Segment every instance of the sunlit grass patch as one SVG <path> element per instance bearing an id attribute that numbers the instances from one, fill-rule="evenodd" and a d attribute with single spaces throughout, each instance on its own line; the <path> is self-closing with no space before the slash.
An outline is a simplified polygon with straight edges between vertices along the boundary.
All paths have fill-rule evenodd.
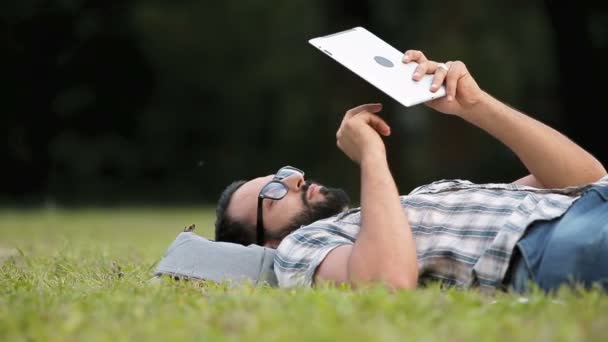
<path id="1" fill-rule="evenodd" d="M 182 228 L 195 222 L 199 234 L 211 237 L 212 211 L 195 208 L 135 208 L 118 210 L 109 209 L 0 211 L 0 248 L 7 253 L 0 254 L 0 341 L 25 340 L 57 341 L 134 340 L 321 340 L 384 341 L 407 340 L 492 341 L 498 340 L 541 341 L 603 340 L 608 323 L 608 297 L 599 291 L 562 291 L 552 297 L 536 292 L 524 296 L 501 293 L 489 295 L 474 291 L 446 290 L 437 285 L 411 292 L 392 293 L 381 287 L 355 290 L 328 287 L 292 290 L 192 281 L 175 281 L 167 277 L 150 283 L 155 264 Z"/>

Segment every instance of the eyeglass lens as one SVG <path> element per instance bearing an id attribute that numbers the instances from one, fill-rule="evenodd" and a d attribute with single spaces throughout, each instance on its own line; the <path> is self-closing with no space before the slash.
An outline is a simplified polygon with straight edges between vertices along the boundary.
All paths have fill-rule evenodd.
<path id="1" fill-rule="evenodd" d="M 287 167 L 283 167 L 285 168 L 282 168 L 276 173 L 275 178 L 283 179 L 289 177 L 290 175 L 297 174 L 302 174 L 303 176 L 303 172 L 299 170 L 293 168 Z"/>
<path id="2" fill-rule="evenodd" d="M 271 199 L 280 199 L 284 197 L 288 191 L 287 187 L 282 183 L 276 180 L 282 180 L 294 174 L 298 174 L 303 175 L 303 172 L 297 169 L 290 167 L 283 167 L 277 171 L 273 180 L 269 183 L 265 185 L 261 191 L 261 194 L 265 197 Z"/>
<path id="3" fill-rule="evenodd" d="M 270 183 L 269 183 L 265 186 L 264 187 L 261 192 L 266 198 L 275 199 L 279 199 L 283 197 L 287 193 L 287 189 L 284 184 L 277 182 L 272 182 Z"/>

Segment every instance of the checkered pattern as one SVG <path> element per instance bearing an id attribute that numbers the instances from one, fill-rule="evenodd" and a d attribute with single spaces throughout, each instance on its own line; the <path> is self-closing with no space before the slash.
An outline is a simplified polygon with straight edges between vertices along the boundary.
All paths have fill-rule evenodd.
<path id="1" fill-rule="evenodd" d="M 440 281 L 447 285 L 465 288 L 477 286 L 483 289 L 494 289 L 501 286 L 515 245 L 532 222 L 539 220 L 548 220 L 561 216 L 584 191 L 589 186 L 571 187 L 560 189 L 539 189 L 511 184 L 477 184 L 461 180 L 443 180 L 414 189 L 409 195 L 400 198 L 410 224 L 415 241 L 419 270 L 419 281 L 423 283 L 429 281 Z M 314 222 L 297 230 L 285 238 L 278 247 L 275 259 L 275 270 L 281 287 L 312 287 L 315 270 L 329 252 L 340 245 L 354 244 L 360 230 L 361 218 L 360 208 L 355 208 L 330 218 Z M 608 176 L 593 184 L 608 185 Z"/>

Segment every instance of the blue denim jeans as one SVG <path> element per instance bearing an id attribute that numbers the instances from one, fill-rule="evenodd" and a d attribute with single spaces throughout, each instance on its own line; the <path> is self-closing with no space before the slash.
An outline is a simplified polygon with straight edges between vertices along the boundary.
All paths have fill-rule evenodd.
<path id="1" fill-rule="evenodd" d="M 524 236 L 517 244 L 510 270 L 510 278 L 506 285 L 518 292 L 524 292 L 529 290 L 528 286 L 530 282 L 537 284 L 540 288 L 547 292 L 553 291 L 564 285 L 581 285 L 586 288 L 599 285 L 608 292 L 608 186 L 596 186 L 590 188 L 559 218 L 549 221 L 538 221 L 531 225 Z"/>

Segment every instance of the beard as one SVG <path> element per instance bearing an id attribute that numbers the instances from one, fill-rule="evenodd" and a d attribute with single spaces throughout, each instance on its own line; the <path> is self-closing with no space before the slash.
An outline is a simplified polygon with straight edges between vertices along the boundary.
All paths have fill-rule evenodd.
<path id="1" fill-rule="evenodd" d="M 323 201 L 312 204 L 309 203 L 307 197 L 307 190 L 313 182 L 306 182 L 303 187 L 301 198 L 305 207 L 303 211 L 294 217 L 289 224 L 284 227 L 278 232 L 267 238 L 271 239 L 275 239 L 280 241 L 292 232 L 299 228 L 310 224 L 316 221 L 336 215 L 348 209 L 350 202 L 350 198 L 344 190 L 339 188 L 330 188 L 322 186 L 319 191 L 325 198 Z"/>

